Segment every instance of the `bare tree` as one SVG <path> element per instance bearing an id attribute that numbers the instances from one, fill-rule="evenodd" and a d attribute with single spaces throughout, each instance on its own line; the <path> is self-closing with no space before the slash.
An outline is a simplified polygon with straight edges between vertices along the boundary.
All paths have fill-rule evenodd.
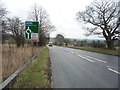
<path id="1" fill-rule="evenodd" d="M 0 3 L 0 20 L 2 20 L 2 19 L 7 13 L 7 12 L 6 8 L 3 8 Z"/>
<path id="2" fill-rule="evenodd" d="M 38 7 L 37 4 L 34 4 L 34 5 L 31 11 L 33 12 L 30 12 L 30 20 L 31 18 L 33 22 L 34 21 L 39 22 L 40 26 L 39 27 L 39 42 L 40 40 L 39 45 L 45 45 L 46 41 L 47 43 L 47 37 L 48 39 L 49 35 L 55 28 L 51 23 L 49 19 L 49 15 L 47 14 L 46 10 L 41 7 Z"/>
<path id="3" fill-rule="evenodd" d="M 7 18 L 7 22 L 8 32 L 11 33 L 16 43 L 17 47 L 20 47 L 22 45 L 23 41 L 23 37 L 24 25 L 22 21 L 17 17 L 13 17 L 15 18 Z"/>
<path id="4" fill-rule="evenodd" d="M 89 32 L 88 35 L 103 35 L 106 40 L 108 48 L 111 49 L 115 46 L 113 46 L 114 41 L 117 37 L 119 35 L 115 35 L 119 33 L 120 33 L 118 29 L 118 28 L 120 25 L 120 23 L 118 23 L 118 16 L 120 12 L 119 5 L 118 7 L 118 2 L 113 2 L 109 0 L 110 1 L 106 0 L 95 0 L 91 5 L 87 6 L 85 11 L 79 12 L 77 14 L 77 19 L 80 23 L 81 21 L 87 23 L 94 25 L 90 28 L 91 27 L 86 27 L 86 28 L 88 31 Z"/>
<path id="5" fill-rule="evenodd" d="M 4 37 L 6 35 L 5 28 L 4 20 L 7 13 L 7 12 L 6 8 L 3 7 L 1 1 L 0 4 L 0 44 L 1 44 L 3 40 L 2 41 L 3 37 L 5 39 L 3 36 L 4 33 Z"/>

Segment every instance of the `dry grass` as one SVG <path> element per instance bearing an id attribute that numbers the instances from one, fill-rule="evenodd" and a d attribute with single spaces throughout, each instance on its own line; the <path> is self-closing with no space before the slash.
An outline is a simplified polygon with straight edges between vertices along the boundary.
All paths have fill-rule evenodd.
<path id="1" fill-rule="evenodd" d="M 3 81 L 5 79 L 12 74 L 12 73 L 26 62 L 29 60 L 30 60 L 31 57 L 38 53 L 39 53 L 40 49 L 40 47 L 31 47 L 33 46 L 23 47 L 25 48 L 22 47 L 18 48 L 14 46 L 16 45 L 12 45 L 11 48 L 7 45 L 3 45 L 2 48 L 2 71 Z"/>
<path id="2" fill-rule="evenodd" d="M 48 60 L 49 56 L 49 53 L 48 48 L 44 47 L 41 52 L 36 59 L 34 59 L 28 67 L 23 71 L 19 74 L 19 76 L 16 81 L 13 85 L 12 88 L 51 88 L 51 84 L 49 78 L 52 78 L 48 75 L 50 75 L 50 71 L 49 67 L 50 69 L 49 64 L 50 64 L 49 62 L 49 58 Z"/>

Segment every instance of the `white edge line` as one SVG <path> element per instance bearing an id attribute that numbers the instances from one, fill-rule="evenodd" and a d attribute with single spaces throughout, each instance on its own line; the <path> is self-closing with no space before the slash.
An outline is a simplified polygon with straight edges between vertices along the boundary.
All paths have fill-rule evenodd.
<path id="1" fill-rule="evenodd" d="M 87 60 L 91 62 L 95 62 L 94 61 L 87 58 L 80 55 L 78 55 L 78 56 Z"/>
<path id="2" fill-rule="evenodd" d="M 115 73 L 120 74 L 120 72 L 117 71 L 113 69 L 109 68 L 108 67 L 109 70 Z"/>

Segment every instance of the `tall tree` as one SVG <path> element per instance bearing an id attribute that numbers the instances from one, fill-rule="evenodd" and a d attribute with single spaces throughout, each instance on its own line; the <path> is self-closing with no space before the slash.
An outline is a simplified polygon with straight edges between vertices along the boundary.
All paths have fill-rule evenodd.
<path id="1" fill-rule="evenodd" d="M 118 2 L 114 2 L 109 0 L 95 0 L 91 5 L 87 6 L 85 11 L 79 12 L 75 15 L 77 15 L 77 19 L 79 22 L 83 22 L 87 23 L 92 24 L 92 27 L 86 27 L 86 28 L 88 31 L 88 35 L 103 35 L 106 40 L 108 48 L 111 49 L 114 47 L 113 44 L 115 39 L 119 38 L 117 37 L 120 32 L 119 32 L 118 28 L 120 25 L 120 23 L 118 23 L 118 16 L 120 12 L 119 5 L 118 7 Z M 90 26 L 89 24 L 88 26 Z"/>
<path id="2" fill-rule="evenodd" d="M 30 19 L 33 21 L 39 22 L 40 26 L 39 27 L 39 42 L 40 40 L 39 45 L 45 45 L 46 43 L 49 39 L 48 40 L 49 36 L 49 35 L 55 28 L 51 23 L 49 19 L 49 16 L 44 8 L 40 7 L 36 4 L 34 4 L 34 6 L 32 8 L 32 12 L 30 12 Z"/>
<path id="3" fill-rule="evenodd" d="M 63 45 L 65 39 L 63 35 L 61 34 L 57 34 L 55 38 L 55 43 L 57 43 L 59 45 Z"/>
<path id="4" fill-rule="evenodd" d="M 6 40 L 10 37 L 7 37 L 11 35 L 8 33 L 7 32 L 7 24 L 5 20 L 2 20 L 2 24 L 1 22 L 2 26 L 2 30 L 1 28 L 2 32 L 1 30 L 2 34 L 1 32 L 2 38 L 2 43 L 5 43 L 5 39 Z"/>

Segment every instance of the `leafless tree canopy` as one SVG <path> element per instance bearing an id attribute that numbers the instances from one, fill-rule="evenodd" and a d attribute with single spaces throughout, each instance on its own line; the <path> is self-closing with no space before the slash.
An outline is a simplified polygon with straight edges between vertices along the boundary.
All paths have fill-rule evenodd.
<path id="1" fill-rule="evenodd" d="M 2 19 L 7 13 L 6 8 L 4 8 L 0 6 L 0 20 L 2 20 Z"/>
<path id="2" fill-rule="evenodd" d="M 17 17 L 13 17 L 15 18 L 7 18 L 7 23 L 6 21 L 7 25 L 8 32 L 10 32 L 13 37 L 14 38 L 18 48 L 19 47 L 20 47 L 23 42 L 23 37 L 24 29 L 24 25 L 22 21 Z"/>
<path id="3" fill-rule="evenodd" d="M 46 32 L 52 32 L 50 31 L 54 30 L 54 26 L 52 25 L 51 24 L 50 19 L 49 21 L 49 16 L 44 8 L 40 7 L 36 4 L 33 5 L 35 6 L 33 6 L 31 11 L 30 14 L 30 19 L 33 19 L 31 20 L 36 21 L 40 23 L 40 28 Z"/>
<path id="4" fill-rule="evenodd" d="M 49 19 L 49 16 L 44 8 L 40 7 L 39 8 L 37 4 L 34 4 L 34 5 L 31 10 L 30 15 L 30 19 L 32 19 L 32 21 L 36 21 L 39 22 L 40 27 L 39 28 L 40 33 L 39 34 L 40 38 L 39 38 L 41 42 L 40 41 L 41 45 L 45 44 L 44 40 L 45 41 L 46 41 L 45 36 L 46 38 L 50 36 L 49 35 L 53 30 L 54 32 L 55 28 L 51 23 Z"/>
<path id="5" fill-rule="evenodd" d="M 0 3 L 0 45 L 2 42 L 2 37 L 3 25 L 2 27 L 3 23 L 3 20 L 5 16 L 7 13 L 7 12 L 6 8 L 3 7 L 1 1 Z"/>
<path id="6" fill-rule="evenodd" d="M 13 18 L 7 18 L 8 22 L 7 21 L 8 25 L 8 30 L 10 30 L 14 36 L 19 36 L 23 35 L 23 30 L 24 30 L 23 26 L 24 28 L 23 23 L 19 18 L 15 17 Z"/>
<path id="7" fill-rule="evenodd" d="M 77 15 L 77 19 L 80 23 L 81 21 L 83 22 L 92 24 L 95 27 L 91 28 L 87 27 L 87 29 L 89 33 L 88 35 L 95 34 L 99 34 L 97 35 L 102 34 L 104 36 L 107 42 L 108 48 L 112 48 L 113 46 L 113 42 L 116 38 L 116 34 L 120 33 L 119 32 L 118 28 L 120 25 L 120 23 L 118 23 L 118 19 L 120 11 L 120 9 L 118 5 L 118 2 L 113 2 L 109 0 L 110 1 L 106 0 L 95 0 L 91 5 L 87 6 L 85 11 L 81 12 L 78 12 Z"/>

